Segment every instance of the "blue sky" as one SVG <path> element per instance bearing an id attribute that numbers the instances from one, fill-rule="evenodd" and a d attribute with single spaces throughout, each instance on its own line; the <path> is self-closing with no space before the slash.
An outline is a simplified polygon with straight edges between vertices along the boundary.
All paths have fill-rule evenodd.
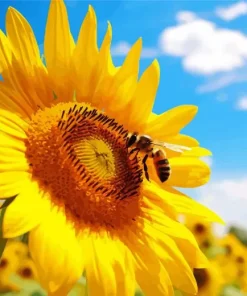
<path id="1" fill-rule="evenodd" d="M 161 113 L 165 110 L 181 104 L 194 104 L 199 106 L 199 112 L 195 119 L 183 132 L 195 137 L 200 141 L 201 145 L 212 150 L 212 178 L 209 185 L 192 193 L 193 197 L 200 199 L 220 213 L 228 221 L 247 225 L 247 195 L 243 194 L 247 191 L 247 67 L 247 2 L 240 1 L 121 1 L 92 1 L 66 0 L 73 36 L 77 36 L 80 26 L 90 3 L 95 8 L 98 19 L 98 31 L 100 43 L 105 32 L 108 19 L 113 25 L 113 46 L 114 60 L 116 64 L 122 63 L 130 45 L 134 43 L 140 36 L 143 38 L 144 50 L 141 66 L 141 72 L 157 57 L 161 68 L 161 79 L 156 101 L 153 112 Z M 19 10 L 29 21 L 33 28 L 38 42 L 42 46 L 49 1 L 0 1 L 0 29 L 5 30 L 5 15 L 8 7 L 12 6 Z"/>

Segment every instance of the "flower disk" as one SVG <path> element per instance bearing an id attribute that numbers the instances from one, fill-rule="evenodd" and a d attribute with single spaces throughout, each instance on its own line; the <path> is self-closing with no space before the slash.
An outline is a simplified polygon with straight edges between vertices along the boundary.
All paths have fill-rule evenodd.
<path id="1" fill-rule="evenodd" d="M 142 180 L 142 168 L 137 157 L 130 156 L 126 147 L 127 131 L 113 119 L 107 117 L 104 113 L 92 108 L 88 105 L 80 103 L 60 103 L 53 107 L 40 110 L 32 116 L 27 133 L 26 148 L 26 156 L 30 165 L 30 171 L 33 177 L 44 191 L 49 193 L 53 203 L 64 208 L 67 218 L 80 228 L 84 225 L 90 225 L 91 229 L 100 227 L 113 228 L 120 228 L 133 222 L 140 211 L 140 191 Z"/>

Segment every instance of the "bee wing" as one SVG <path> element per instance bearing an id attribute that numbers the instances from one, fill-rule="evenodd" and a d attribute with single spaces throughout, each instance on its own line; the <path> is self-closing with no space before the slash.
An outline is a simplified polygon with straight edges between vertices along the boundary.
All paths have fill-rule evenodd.
<path id="1" fill-rule="evenodd" d="M 191 150 L 191 148 L 190 147 L 174 144 L 164 142 L 154 141 L 153 144 L 159 146 L 166 148 L 170 150 L 172 150 L 176 152 L 182 152 Z"/>

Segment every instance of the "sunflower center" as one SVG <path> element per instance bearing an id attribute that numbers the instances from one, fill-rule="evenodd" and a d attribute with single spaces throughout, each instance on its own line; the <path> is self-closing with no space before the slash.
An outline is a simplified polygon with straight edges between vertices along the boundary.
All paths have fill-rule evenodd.
<path id="1" fill-rule="evenodd" d="M 236 262 L 241 264 L 245 263 L 245 259 L 241 256 L 237 256 L 236 261 Z"/>
<path id="2" fill-rule="evenodd" d="M 4 258 L 3 257 L 0 261 L 0 269 L 6 268 L 8 264 L 8 260 Z"/>
<path id="3" fill-rule="evenodd" d="M 194 269 L 194 271 L 193 272 L 197 283 L 198 289 L 202 289 L 207 283 L 209 279 L 209 277 L 208 273 L 206 269 Z"/>
<path id="4" fill-rule="evenodd" d="M 232 254 L 232 247 L 228 244 L 227 244 L 223 247 L 225 247 L 225 254 L 228 256 Z"/>
<path id="5" fill-rule="evenodd" d="M 66 103 L 61 103 L 49 108 L 39 110 L 32 118 L 27 132 L 28 138 L 26 142 L 27 150 L 26 155 L 29 162 L 32 176 L 44 191 L 48 193 L 53 203 L 63 208 L 67 218 L 76 223 L 98 227 L 120 228 L 134 221 L 140 210 L 140 194 L 142 179 L 142 169 L 139 158 L 130 156 L 126 146 L 127 130 L 102 112 L 84 104 Z"/>
<path id="6" fill-rule="evenodd" d="M 33 272 L 32 272 L 31 268 L 27 267 L 25 267 L 19 271 L 19 275 L 24 278 L 31 278 L 33 276 Z"/>
<path id="7" fill-rule="evenodd" d="M 206 230 L 206 229 L 204 225 L 200 223 L 196 223 L 194 227 L 194 229 L 195 233 L 199 234 L 203 234 Z"/>
<path id="8" fill-rule="evenodd" d="M 212 245 L 211 244 L 209 240 L 204 240 L 202 243 L 202 247 L 204 248 L 208 248 Z"/>

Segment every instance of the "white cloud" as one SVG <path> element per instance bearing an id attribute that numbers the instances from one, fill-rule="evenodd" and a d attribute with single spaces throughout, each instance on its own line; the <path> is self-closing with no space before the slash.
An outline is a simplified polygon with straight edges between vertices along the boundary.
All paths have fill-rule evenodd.
<path id="1" fill-rule="evenodd" d="M 187 23 L 192 21 L 196 19 L 197 18 L 196 14 L 190 11 L 181 11 L 177 13 L 176 18 L 177 22 L 182 23 Z"/>
<path id="2" fill-rule="evenodd" d="M 247 223 L 247 176 L 245 176 L 240 179 L 232 179 L 218 180 L 220 181 L 210 183 L 199 189 L 199 201 L 213 210 L 223 218 L 228 225 L 233 224 L 246 227 Z"/>
<path id="3" fill-rule="evenodd" d="M 112 55 L 117 56 L 123 56 L 127 55 L 127 54 L 129 51 L 131 47 L 132 46 L 128 43 L 124 41 L 122 41 L 118 43 L 112 47 L 111 51 Z"/>
<path id="4" fill-rule="evenodd" d="M 149 47 L 144 47 L 142 50 L 142 52 L 141 57 L 146 58 L 154 58 L 158 56 L 159 54 L 159 50 L 155 48 Z"/>
<path id="5" fill-rule="evenodd" d="M 208 156 L 203 156 L 205 157 L 201 157 L 201 161 L 202 160 L 206 163 L 211 167 L 212 167 L 213 163 L 213 161 L 212 157 Z"/>
<path id="6" fill-rule="evenodd" d="M 245 96 L 241 98 L 237 101 L 236 105 L 236 108 L 239 110 L 247 111 L 247 96 Z"/>
<path id="7" fill-rule="evenodd" d="M 131 47 L 131 46 L 128 42 L 124 41 L 120 41 L 120 42 L 116 44 L 112 47 L 111 52 L 113 56 L 126 56 L 129 51 Z M 159 52 L 157 48 L 151 47 L 144 47 L 142 50 L 141 58 L 154 58 L 158 56 L 159 54 Z"/>
<path id="8" fill-rule="evenodd" d="M 197 87 L 196 91 L 199 93 L 206 93 L 215 91 L 226 87 L 236 83 L 239 83 L 247 81 L 247 76 L 246 69 L 243 70 L 245 71 L 232 71 L 229 73 L 222 74 L 218 75 L 214 75 L 214 76 L 209 78 L 206 82 L 201 85 Z"/>
<path id="9" fill-rule="evenodd" d="M 215 12 L 217 16 L 226 21 L 230 21 L 239 17 L 247 14 L 247 2 L 243 1 L 241 1 L 239 2 L 234 4 L 227 7 L 221 7 L 217 8 Z"/>
<path id="10" fill-rule="evenodd" d="M 162 53 L 174 56 L 181 57 L 183 66 L 188 71 L 194 73 L 205 75 L 228 71 L 242 67 L 245 63 L 247 59 L 247 36 L 238 31 L 219 28 L 213 23 L 202 19 L 197 18 L 187 23 L 181 23 L 176 26 L 165 29 L 160 36 L 159 43 Z"/>

